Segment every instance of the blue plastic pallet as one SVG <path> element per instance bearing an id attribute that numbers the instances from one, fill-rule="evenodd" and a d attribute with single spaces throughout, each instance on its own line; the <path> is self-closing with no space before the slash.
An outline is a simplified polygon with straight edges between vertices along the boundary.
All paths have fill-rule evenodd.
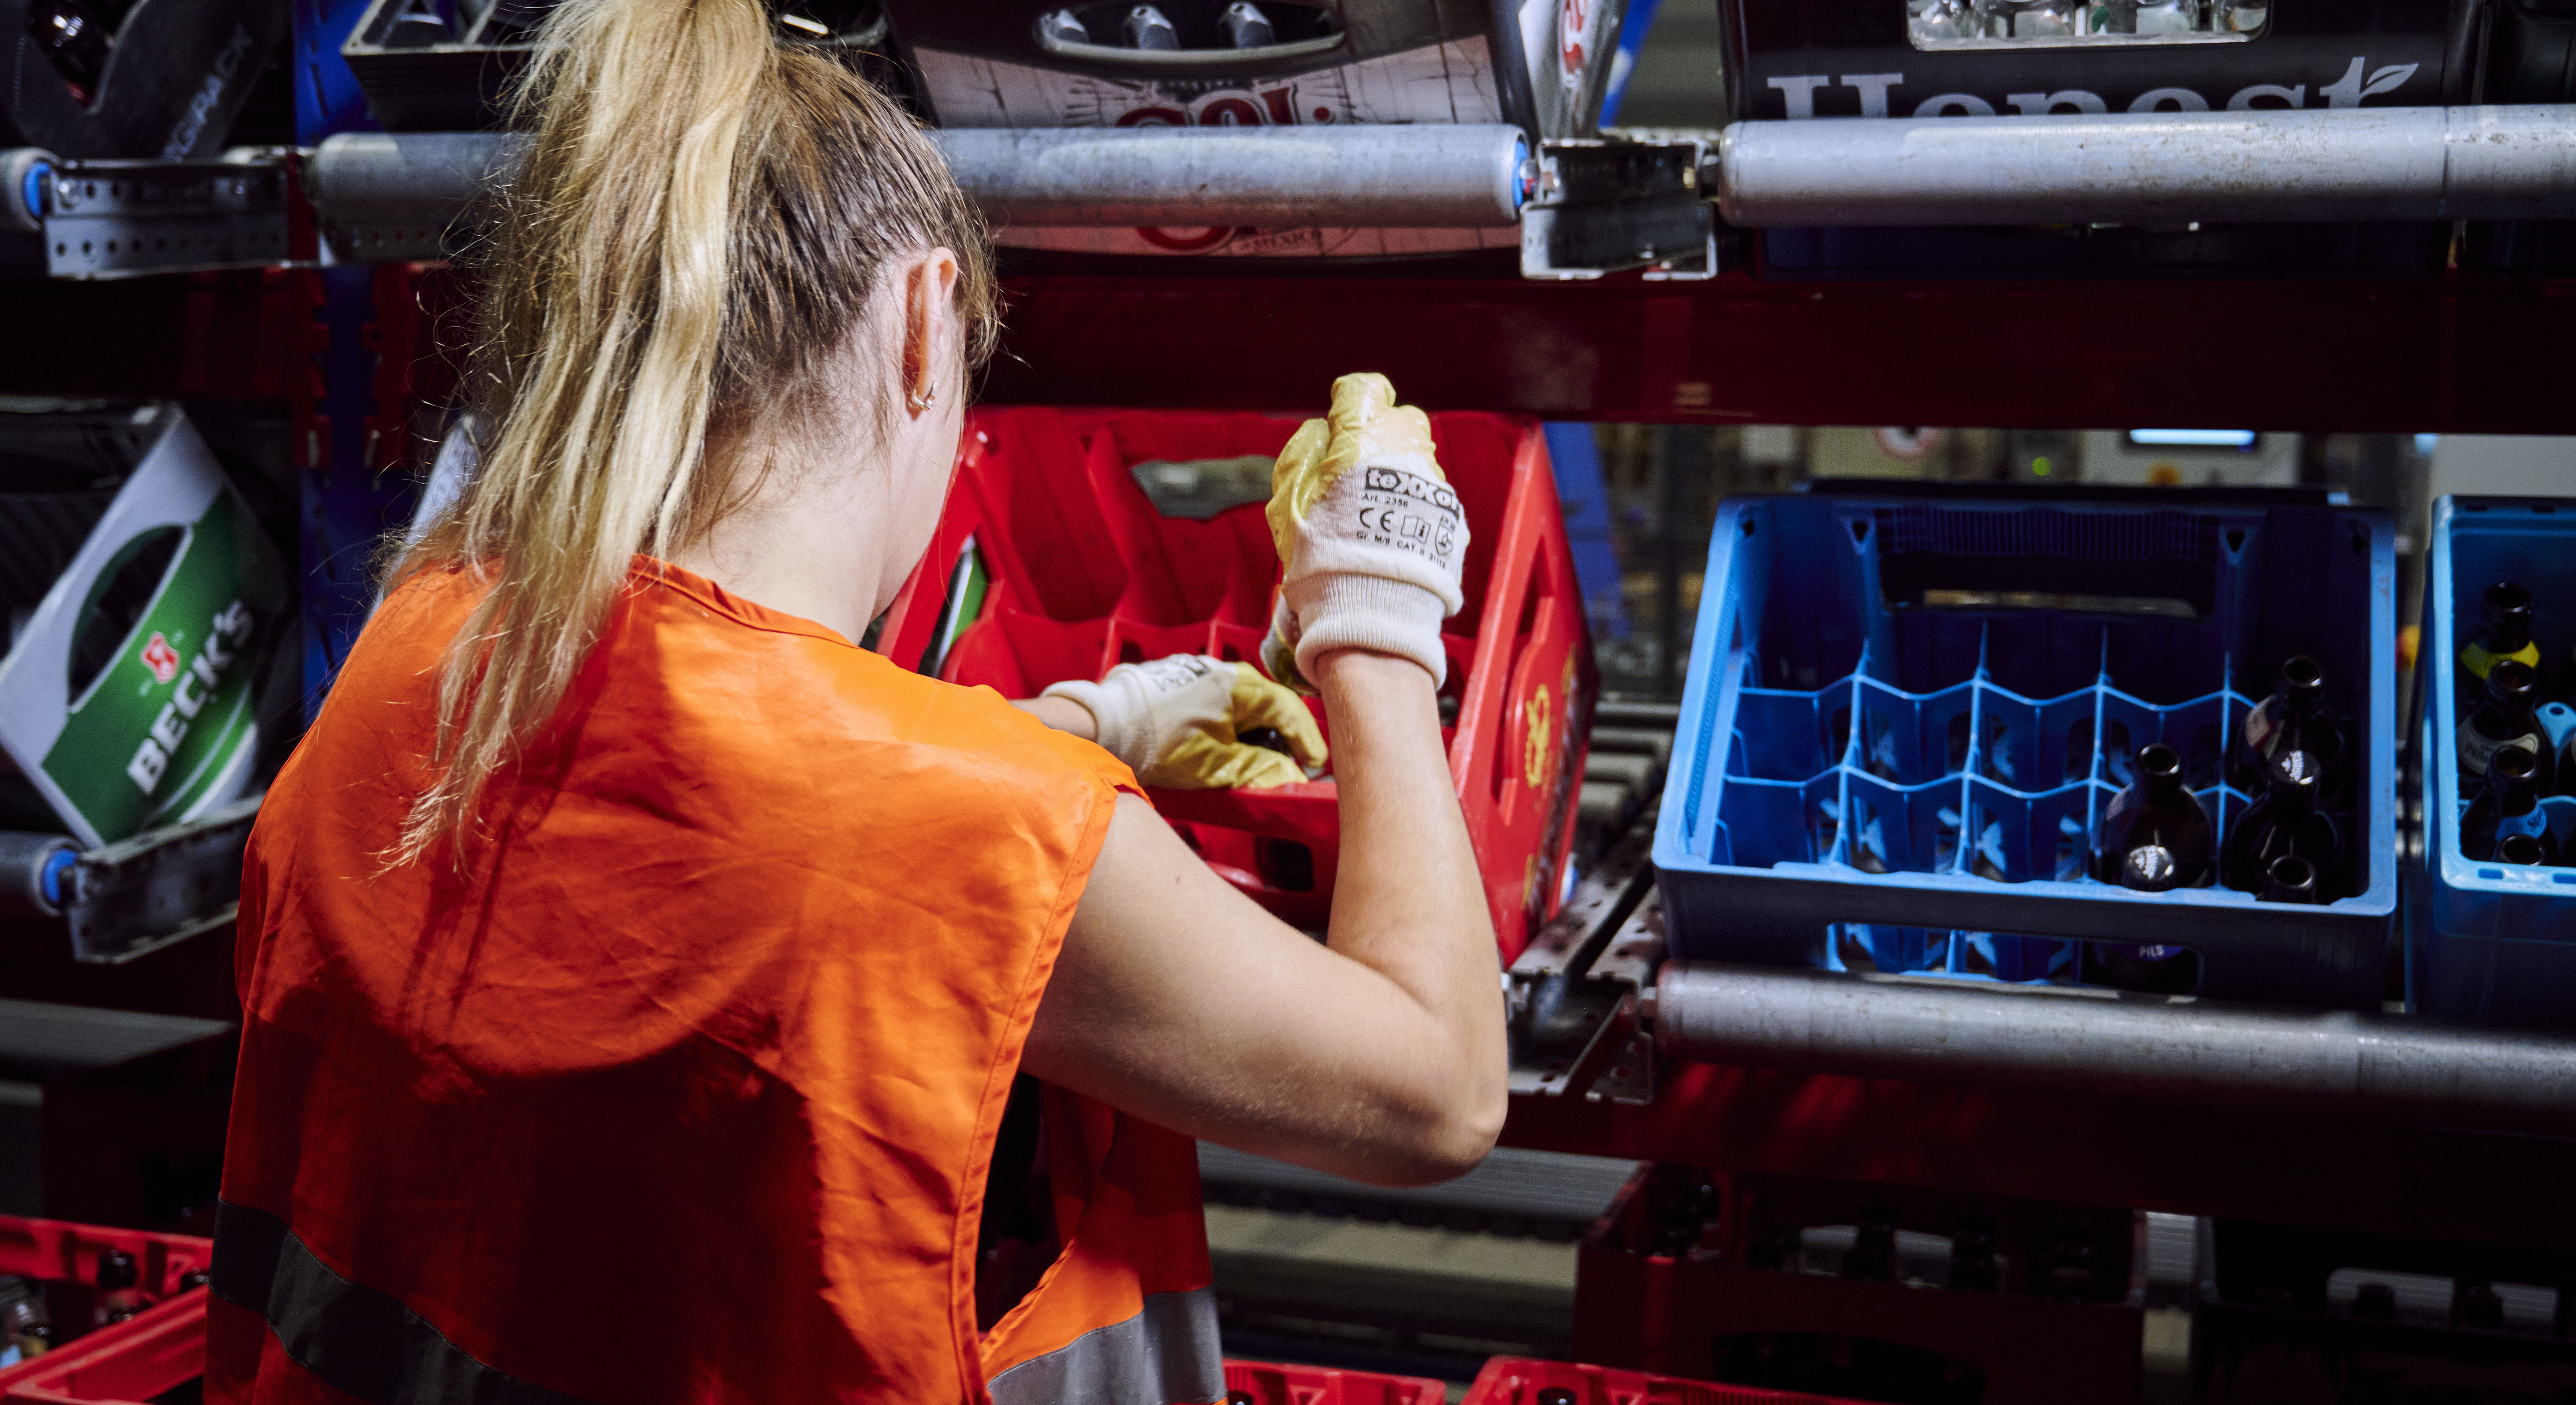
<path id="1" fill-rule="evenodd" d="M 2525 869 L 2466 860 L 2459 851 L 2460 820 L 2474 794 L 2463 794 L 2456 752 L 2456 722 L 2462 706 L 2454 659 L 2476 620 L 2486 585 L 2512 579 L 2534 591 L 2545 692 L 2561 684 L 2576 636 L 2576 499 L 2442 497 L 2434 504 L 2425 591 L 2427 624 L 2419 660 L 2430 701 L 2419 738 L 2425 839 L 2420 892 L 2412 907 L 2410 973 L 2416 1007 L 2427 1013 L 2522 1024 L 2576 1024 L 2576 868 Z M 2545 799 L 2561 849 L 2576 841 L 2576 799 Z"/>
<path id="2" fill-rule="evenodd" d="M 1793 496 L 1732 498 L 1722 505 L 1710 552 L 1677 738 L 1654 849 L 1673 952 L 1679 957 L 1827 968 L 1855 964 L 2010 980 L 2075 980 L 2074 941 L 2186 946 L 2198 953 L 2207 996 L 2367 1007 L 2379 1002 L 2396 905 L 2393 538 L 2386 513 L 2337 506 L 1921 500 Z M 2266 904 L 2224 887 L 2139 895 L 2088 876 L 2092 834 L 2142 744 L 2171 743 L 2223 836 L 2249 801 L 2226 777 L 2224 761 L 2247 712 L 2294 653 L 2317 656 L 2358 750 L 2358 771 L 2342 813 L 2358 868 L 2357 894 L 2320 907 Z"/>

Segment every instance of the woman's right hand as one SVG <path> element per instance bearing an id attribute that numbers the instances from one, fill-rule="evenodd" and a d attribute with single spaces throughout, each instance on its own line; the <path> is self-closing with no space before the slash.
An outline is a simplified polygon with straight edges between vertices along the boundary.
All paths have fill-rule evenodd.
<path id="1" fill-rule="evenodd" d="M 1284 574 L 1262 658 L 1274 678 L 1310 693 L 1313 660 L 1334 650 L 1355 648 L 1411 659 L 1431 674 L 1435 686 L 1445 679 L 1446 659 L 1439 625 L 1462 605 L 1461 574 L 1469 536 L 1462 508 L 1438 464 L 1428 418 L 1418 408 L 1396 405 L 1391 383 L 1376 373 L 1357 373 L 1336 380 L 1329 417 L 1304 423 L 1277 459 L 1267 516 Z"/>

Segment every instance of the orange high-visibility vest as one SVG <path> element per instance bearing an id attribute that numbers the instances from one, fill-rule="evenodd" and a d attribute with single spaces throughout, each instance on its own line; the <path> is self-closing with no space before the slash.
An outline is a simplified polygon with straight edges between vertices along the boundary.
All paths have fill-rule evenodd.
<path id="1" fill-rule="evenodd" d="M 1224 1395 L 1194 1150 L 1187 1138 L 1051 1089 L 1045 1116 L 1061 1259 L 990 1333 L 977 1332 L 973 1274 L 988 1165 L 1024 1039 L 1129 771 L 1096 747 L 1048 729 L 994 695 L 914 675 L 819 626 L 763 609 L 686 572 L 640 559 L 563 708 L 489 784 L 469 844 L 390 871 L 381 860 L 429 773 L 439 663 L 480 589 L 464 571 L 428 571 L 396 590 L 364 632 L 317 721 L 270 791 L 245 860 L 237 964 L 244 1026 L 215 1251 L 206 1394 L 209 1401 L 658 1405 L 662 1402 L 973 1401 L 1166 1405 Z"/>

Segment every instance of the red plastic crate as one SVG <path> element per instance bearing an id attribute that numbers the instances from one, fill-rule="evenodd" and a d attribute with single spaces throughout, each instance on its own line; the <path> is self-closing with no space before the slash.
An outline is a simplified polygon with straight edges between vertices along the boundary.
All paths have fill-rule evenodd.
<path id="1" fill-rule="evenodd" d="M 129 1321 L 84 1336 L 71 1343 L 0 1374 L 0 1401 L 10 1405 L 141 1405 L 204 1374 L 207 1291 L 200 1286 L 153 1307 Z"/>
<path id="2" fill-rule="evenodd" d="M 138 1405 L 204 1375 L 205 1290 L 200 1287 L 116 1327 L 92 1334 L 70 1346 L 0 1375 L 0 1401 L 10 1405 Z M 1227 1405 L 1444 1405 L 1447 1387 L 1438 1380 L 1281 1364 L 1227 1360 L 1224 1365 Z"/>
<path id="3" fill-rule="evenodd" d="M 1256 662 L 1280 570 L 1259 502 L 1232 507 L 1204 521 L 1159 515 L 1131 473 L 1136 463 L 1275 456 L 1299 423 L 1298 416 L 1007 408 L 975 411 L 967 423 L 956 480 L 929 551 L 882 624 L 876 648 L 904 665 L 1025 698 L 1064 678 L 1096 679 L 1117 664 L 1187 651 Z M 1560 899 L 1597 676 L 1543 436 L 1535 420 L 1451 412 L 1430 417 L 1440 459 L 1466 511 L 1472 539 L 1463 570 L 1464 605 L 1443 632 L 1451 666 L 1443 697 L 1456 707 L 1448 751 L 1504 961 L 1515 956 Z M 1156 807 L 1221 874 L 1286 921 L 1315 930 L 1328 916 L 1339 841 L 1336 792 L 1330 777 L 1268 790 L 1154 792 Z M 970 541 L 991 583 L 977 601 L 958 588 Z M 964 627 L 948 617 L 955 601 L 966 600 Z"/>
<path id="4" fill-rule="evenodd" d="M 1464 1399 L 1464 1405 L 1541 1405 L 1542 1392 L 1564 1392 L 1563 1396 L 1551 1396 L 1545 1405 L 1862 1405 L 1826 1397 L 1683 1379 L 1601 1366 L 1504 1357 L 1490 1358 Z"/>
<path id="5" fill-rule="evenodd" d="M 2133 1218 L 2129 1210 L 1740 1172 L 1708 1173 L 1677 1165 L 1647 1164 L 1635 1173 L 1578 1246 L 1574 1355 L 1685 1380 L 1718 1375 L 1722 1342 L 1764 1338 L 1837 1342 L 1837 1356 L 1866 1347 L 1893 1357 L 1912 1357 L 1908 1371 L 1956 1371 L 1945 1387 L 1990 1405 L 2136 1400 L 2144 1315 L 2134 1298 Z M 2013 1266 L 2000 1291 L 1970 1291 L 1753 1267 L 1758 1227 L 1851 1224 L 1866 1199 L 1891 1199 L 1901 1229 L 1947 1227 L 1969 1208 L 1992 1216 L 1998 1257 Z M 2037 1295 L 2046 1276 L 2045 1239 L 2066 1225 L 2091 1231 L 2099 1281 L 2090 1300 L 2063 1301 Z M 1655 1234 L 1673 1192 L 1704 1179 L 1720 1188 L 1720 1196 L 1694 1247 L 1678 1255 L 1663 1252 Z M 1649 1396 L 1650 1400 L 1758 1401 L 1777 1398 L 1750 1386 L 1742 1397 Z"/>
<path id="6" fill-rule="evenodd" d="M 1446 1405 L 1446 1386 L 1438 1380 L 1296 1365 L 1229 1360 L 1224 1365 L 1227 1405 Z"/>
<path id="7" fill-rule="evenodd" d="M 85 1284 L 94 1281 L 99 1254 L 113 1248 L 135 1256 L 139 1288 L 164 1300 L 128 1321 L 73 1338 L 44 1355 L 0 1371 L 0 1401 L 12 1405 L 122 1405 L 149 1400 L 202 1374 L 206 1290 L 199 1284 L 211 1261 L 211 1241 L 201 1238 L 0 1216 L 0 1274 Z"/>

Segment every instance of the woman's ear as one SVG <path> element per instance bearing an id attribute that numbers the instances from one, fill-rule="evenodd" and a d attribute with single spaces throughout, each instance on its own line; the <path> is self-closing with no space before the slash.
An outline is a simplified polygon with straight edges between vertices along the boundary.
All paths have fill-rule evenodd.
<path id="1" fill-rule="evenodd" d="M 903 385 L 909 412 L 916 417 L 933 409 L 943 391 L 939 383 L 948 368 L 960 363 L 959 330 L 954 298 L 961 272 L 954 251 L 939 246 L 909 261 L 904 268 Z"/>

